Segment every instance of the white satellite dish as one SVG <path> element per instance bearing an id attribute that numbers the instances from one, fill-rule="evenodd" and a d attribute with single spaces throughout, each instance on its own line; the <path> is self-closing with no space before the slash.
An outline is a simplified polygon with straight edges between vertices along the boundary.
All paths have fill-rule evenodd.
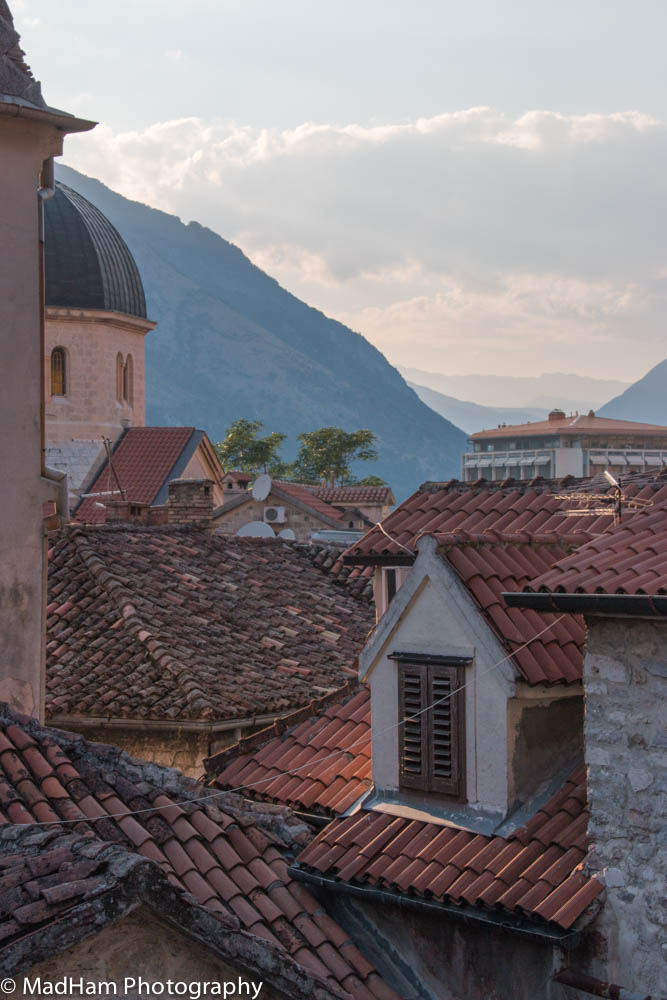
<path id="1" fill-rule="evenodd" d="M 245 524 L 236 533 L 237 537 L 244 537 L 271 538 L 275 537 L 274 532 L 270 525 L 261 521 L 253 521 Z"/>
<path id="2" fill-rule="evenodd" d="M 285 528 L 279 532 L 279 537 L 286 540 L 296 540 L 296 536 L 292 528 Z"/>
<path id="3" fill-rule="evenodd" d="M 605 470 L 604 475 L 609 484 L 614 487 L 619 487 L 619 483 L 611 473 L 607 470 Z"/>
<path id="4" fill-rule="evenodd" d="M 271 477 L 267 474 L 262 474 L 255 481 L 252 488 L 252 493 L 253 499 L 260 502 L 266 499 L 270 493 L 272 484 Z"/>

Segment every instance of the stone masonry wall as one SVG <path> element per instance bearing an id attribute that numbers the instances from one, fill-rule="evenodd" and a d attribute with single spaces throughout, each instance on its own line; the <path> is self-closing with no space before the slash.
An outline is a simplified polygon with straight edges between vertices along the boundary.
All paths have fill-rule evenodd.
<path id="1" fill-rule="evenodd" d="M 603 872 L 608 896 L 596 925 L 604 946 L 603 953 L 587 971 L 642 995 L 663 996 L 667 990 L 667 908 L 665 904 L 667 738 L 664 725 L 667 688 L 667 623 L 589 618 L 584 674 L 586 697 L 585 733 L 591 818 L 589 829 L 591 843 L 590 870 Z"/>

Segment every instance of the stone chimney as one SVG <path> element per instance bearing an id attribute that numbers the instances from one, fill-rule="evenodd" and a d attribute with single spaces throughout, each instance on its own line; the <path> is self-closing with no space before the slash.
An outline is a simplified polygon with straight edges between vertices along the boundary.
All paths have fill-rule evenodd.
<path id="1" fill-rule="evenodd" d="M 148 524 L 149 519 L 150 505 L 145 503 L 141 503 L 124 499 L 126 500 L 107 500 L 104 505 L 106 509 L 105 516 L 105 523 L 128 522 L 138 524 Z"/>
<path id="2" fill-rule="evenodd" d="M 664 907 L 666 856 L 664 848 L 665 764 L 667 757 L 667 737 L 664 731 L 664 708 L 667 689 L 667 621 L 624 618 L 607 619 L 587 616 L 587 645 L 584 667 L 585 707 L 585 751 L 588 774 L 590 871 L 601 873 L 608 894 L 596 923 L 600 947 L 596 948 L 601 963 L 594 974 L 637 991 L 636 995 L 662 996 L 667 918 Z"/>
<path id="3" fill-rule="evenodd" d="M 209 479 L 194 480 L 186 479 L 177 479 L 170 482 L 168 486 L 168 498 L 167 507 L 169 524 L 176 524 L 195 523 L 203 527 L 210 527 L 213 510 L 213 481 Z"/>

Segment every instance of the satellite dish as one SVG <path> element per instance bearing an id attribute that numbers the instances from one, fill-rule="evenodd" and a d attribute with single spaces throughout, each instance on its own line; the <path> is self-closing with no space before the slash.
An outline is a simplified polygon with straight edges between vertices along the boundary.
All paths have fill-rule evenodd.
<path id="1" fill-rule="evenodd" d="M 292 528 L 285 528 L 279 532 L 279 537 L 286 540 L 296 540 L 296 536 Z"/>
<path id="2" fill-rule="evenodd" d="M 261 474 L 253 484 L 252 493 L 253 499 L 260 502 L 266 499 L 270 493 L 272 484 L 271 477 L 267 474 Z"/>
<path id="3" fill-rule="evenodd" d="M 260 521 L 253 521 L 245 524 L 236 533 L 237 537 L 254 537 L 261 538 L 276 537 L 270 525 Z"/>
<path id="4" fill-rule="evenodd" d="M 604 471 L 604 476 L 611 486 L 618 488 L 619 484 L 613 475 L 607 470 Z"/>

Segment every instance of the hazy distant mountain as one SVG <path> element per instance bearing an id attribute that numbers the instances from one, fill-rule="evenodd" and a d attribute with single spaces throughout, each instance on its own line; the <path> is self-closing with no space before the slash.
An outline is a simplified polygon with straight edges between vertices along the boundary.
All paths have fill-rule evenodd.
<path id="1" fill-rule="evenodd" d="M 667 358 L 654 367 L 642 378 L 630 386 L 626 391 L 612 399 L 597 411 L 598 416 L 617 418 L 649 423 L 667 425 Z"/>
<path id="2" fill-rule="evenodd" d="M 152 424 L 195 425 L 206 430 L 213 441 L 220 439 L 229 423 L 239 417 L 264 420 L 267 430 L 280 430 L 290 435 L 286 458 L 296 454 L 296 434 L 330 424 L 349 430 L 368 427 L 378 436 L 379 462 L 362 464 L 357 472 L 383 476 L 400 500 L 426 479 L 445 479 L 460 474 L 460 456 L 466 446 L 466 434 L 425 405 L 381 353 L 360 335 L 303 303 L 254 265 L 239 249 L 196 222 L 185 225 L 177 218 L 119 196 L 100 183 L 66 167 L 59 167 L 58 177 L 94 203 L 114 223 L 132 250 L 143 278 L 150 317 L 158 322 L 157 330 L 147 336 L 147 419 Z"/>
<path id="3" fill-rule="evenodd" d="M 425 403 L 442 416 L 456 424 L 469 434 L 485 429 L 496 428 L 500 423 L 515 424 L 546 419 L 549 408 L 519 408 L 482 406 L 477 404 L 459 400 L 423 386 L 407 381 L 409 385 Z"/>
<path id="4" fill-rule="evenodd" d="M 398 366 L 402 375 L 409 381 L 462 401 L 467 401 L 490 407 L 547 408 L 560 407 L 568 412 L 577 410 L 583 412 L 597 408 L 613 396 L 623 392 L 630 383 L 613 380 L 604 380 L 580 375 L 556 373 L 546 373 L 536 377 L 480 375 L 468 375 L 464 376 L 425 372 L 418 369 Z"/>

